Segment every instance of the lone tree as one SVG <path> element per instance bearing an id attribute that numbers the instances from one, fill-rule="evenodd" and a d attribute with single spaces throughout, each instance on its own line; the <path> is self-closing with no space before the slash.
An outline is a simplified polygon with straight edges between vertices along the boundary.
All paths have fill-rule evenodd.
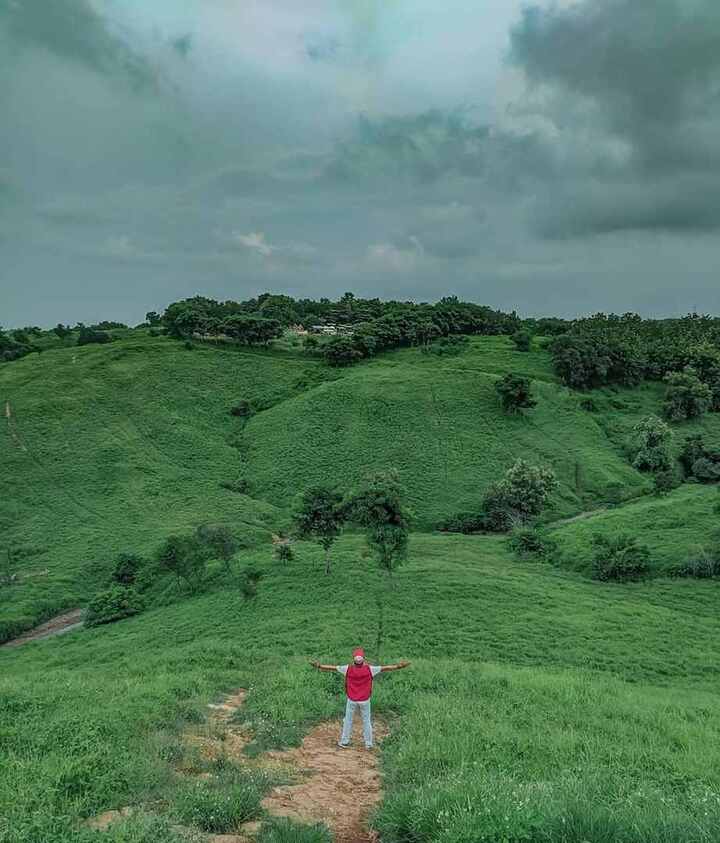
<path id="1" fill-rule="evenodd" d="M 519 413 L 524 409 L 529 409 L 537 406 L 537 401 L 532 397 L 530 379 L 522 376 L 510 373 L 506 375 L 496 383 L 495 388 L 501 397 L 503 410 L 508 413 Z"/>
<path id="2" fill-rule="evenodd" d="M 531 349 L 532 338 L 529 332 L 521 330 L 512 335 L 512 339 L 518 351 L 529 352 Z"/>
<path id="3" fill-rule="evenodd" d="M 484 497 L 482 506 L 484 518 L 487 529 L 503 532 L 523 523 L 540 514 L 546 505 L 550 495 L 558 486 L 558 481 L 552 469 L 533 465 L 522 459 L 518 459 L 501 480 L 490 486 Z"/>
<path id="4" fill-rule="evenodd" d="M 663 421 L 655 415 L 650 415 L 634 425 L 631 446 L 634 452 L 632 464 L 639 471 L 655 473 L 668 471 L 671 467 L 672 461 L 670 451 L 673 435 L 671 428 Z"/>
<path id="5" fill-rule="evenodd" d="M 170 535 L 157 552 L 157 560 L 161 569 L 175 575 L 178 581 L 184 581 L 191 593 L 197 593 L 202 587 L 205 580 L 208 557 L 208 551 L 195 535 L 186 536 Z"/>
<path id="6" fill-rule="evenodd" d="M 227 572 L 232 572 L 231 562 L 238 549 L 238 543 L 230 528 L 224 525 L 210 525 L 205 524 L 197 526 L 195 535 L 197 540 L 207 551 L 208 557 L 220 560 Z"/>
<path id="7" fill-rule="evenodd" d="M 334 490 L 322 485 L 317 485 L 305 490 L 297 501 L 293 515 L 293 522 L 296 534 L 299 538 L 314 541 L 321 545 L 325 551 L 325 573 L 330 575 L 331 569 L 330 550 L 341 532 L 344 525 L 345 517 L 342 496 Z"/>
<path id="8" fill-rule="evenodd" d="M 390 576 L 405 560 L 407 555 L 409 532 L 409 516 L 402 502 L 404 491 L 395 470 L 371 474 L 367 477 L 359 490 L 348 502 L 348 511 L 351 519 L 366 529 L 367 542 L 379 563 L 380 568 Z"/>
<path id="9" fill-rule="evenodd" d="M 667 385 L 664 407 L 664 412 L 667 418 L 673 421 L 681 421 L 702 416 L 710 407 L 712 402 L 712 391 L 710 387 L 701 381 L 693 367 L 687 366 L 682 371 L 669 373 L 665 378 Z"/>

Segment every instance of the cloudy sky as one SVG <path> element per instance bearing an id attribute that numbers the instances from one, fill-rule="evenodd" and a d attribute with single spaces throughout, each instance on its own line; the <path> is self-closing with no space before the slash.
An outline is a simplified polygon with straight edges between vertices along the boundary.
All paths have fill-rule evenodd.
<path id="1" fill-rule="evenodd" d="M 542 0 L 534 5 L 513 0 L 0 0 L 0 323 L 8 326 L 113 319 L 140 322 L 146 312 L 195 293 L 239 300 L 267 290 L 314 297 L 357 294 L 432 301 L 448 293 L 529 315 L 633 310 L 658 315 L 720 310 L 720 2 L 716 0 Z"/>

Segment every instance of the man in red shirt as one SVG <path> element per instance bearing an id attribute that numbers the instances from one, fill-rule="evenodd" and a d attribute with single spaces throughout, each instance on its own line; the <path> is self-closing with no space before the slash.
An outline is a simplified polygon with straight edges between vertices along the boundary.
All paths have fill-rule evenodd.
<path id="1" fill-rule="evenodd" d="M 373 680 L 378 673 L 402 669 L 410 665 L 409 661 L 401 661 L 396 664 L 382 666 L 365 664 L 364 649 L 358 648 L 353 651 L 353 663 L 343 665 L 323 665 L 316 661 L 311 662 L 312 667 L 325 671 L 337 671 L 345 677 L 345 689 L 347 698 L 345 715 L 342 732 L 338 746 L 344 748 L 349 746 L 355 711 L 359 708 L 362 716 L 363 724 L 363 735 L 366 748 L 371 750 L 373 746 L 373 738 L 370 708 L 370 698 L 372 694 Z"/>

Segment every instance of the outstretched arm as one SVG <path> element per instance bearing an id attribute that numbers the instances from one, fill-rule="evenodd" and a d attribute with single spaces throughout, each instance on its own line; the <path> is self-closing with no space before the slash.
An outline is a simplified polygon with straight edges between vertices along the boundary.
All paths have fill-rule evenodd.
<path id="1" fill-rule="evenodd" d="M 410 662 L 406 660 L 402 660 L 395 664 L 381 666 L 381 671 L 385 672 L 403 669 L 409 666 Z"/>
<path id="2" fill-rule="evenodd" d="M 337 670 L 337 665 L 325 665 L 321 664 L 317 661 L 311 661 L 310 663 L 312 667 L 322 671 L 329 671 L 333 672 Z"/>

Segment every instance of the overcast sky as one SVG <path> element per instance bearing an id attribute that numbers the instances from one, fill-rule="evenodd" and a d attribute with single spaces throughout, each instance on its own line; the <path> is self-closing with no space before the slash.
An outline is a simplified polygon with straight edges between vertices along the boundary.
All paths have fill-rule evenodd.
<path id="1" fill-rule="evenodd" d="M 716 0 L 544 0 L 532 6 L 511 0 L 0 0 L 0 324 L 11 326 L 111 319 L 139 323 L 146 312 L 192 294 L 240 300 L 267 290 L 314 298 L 344 293 L 432 301 L 448 293 L 529 315 L 631 310 L 658 315 L 720 311 L 720 2 Z"/>

